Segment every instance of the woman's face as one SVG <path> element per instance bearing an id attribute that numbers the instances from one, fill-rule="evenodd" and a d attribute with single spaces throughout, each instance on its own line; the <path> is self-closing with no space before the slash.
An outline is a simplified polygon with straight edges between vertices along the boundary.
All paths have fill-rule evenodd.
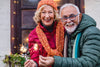
<path id="1" fill-rule="evenodd" d="M 47 26 L 51 26 L 53 24 L 54 18 L 54 11 L 52 7 L 50 6 L 45 6 L 42 10 L 40 16 L 41 14 L 40 18 L 41 16 L 41 20 L 43 24 Z"/>

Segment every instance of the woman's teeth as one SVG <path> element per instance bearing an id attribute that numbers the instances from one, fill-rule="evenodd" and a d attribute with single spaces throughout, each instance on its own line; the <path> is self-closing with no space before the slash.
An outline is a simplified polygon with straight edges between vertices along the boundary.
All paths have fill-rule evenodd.
<path id="1" fill-rule="evenodd" d="M 50 21 L 52 19 L 45 19 L 45 21 Z"/>

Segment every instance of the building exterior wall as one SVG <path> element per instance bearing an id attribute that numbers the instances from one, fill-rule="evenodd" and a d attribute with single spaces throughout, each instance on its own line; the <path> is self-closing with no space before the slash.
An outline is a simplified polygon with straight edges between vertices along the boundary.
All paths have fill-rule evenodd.
<path id="1" fill-rule="evenodd" d="M 6 54 L 10 54 L 10 49 L 11 51 L 10 46 L 10 0 L 2 0 L 0 3 L 0 67 L 2 66 L 3 67 L 8 67 L 4 64 L 3 63 L 2 61 L 3 59 Z M 100 0 L 85 0 L 85 13 L 89 15 L 95 19 L 97 23 L 97 26 L 100 30 L 100 20 L 99 22 L 100 16 L 100 12 L 99 14 L 100 10 L 100 7 L 99 9 L 100 5 Z"/>
<path id="2" fill-rule="evenodd" d="M 85 13 L 89 15 L 93 18 L 94 18 L 97 23 L 97 26 L 100 30 L 100 0 L 85 0 Z"/>
<path id="3" fill-rule="evenodd" d="M 10 0 L 1 0 L 3 1 L 0 0 L 1 1 L 0 4 L 0 67 L 8 67 L 4 64 L 3 63 L 2 61 L 5 55 L 10 53 Z"/>

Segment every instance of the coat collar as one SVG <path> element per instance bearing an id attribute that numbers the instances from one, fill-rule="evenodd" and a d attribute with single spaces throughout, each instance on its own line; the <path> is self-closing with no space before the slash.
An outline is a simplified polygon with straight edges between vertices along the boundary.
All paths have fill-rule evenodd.
<path id="1" fill-rule="evenodd" d="M 52 28 L 51 26 L 50 28 L 45 26 L 46 25 L 40 24 L 40 28 L 45 32 L 49 32 L 56 31 L 56 28 L 57 22 L 53 22 Z"/>
<path id="2" fill-rule="evenodd" d="M 78 33 L 83 31 L 89 27 L 92 26 L 96 26 L 96 23 L 94 19 L 89 16 L 85 14 L 82 14 L 82 18 L 80 23 L 76 29 L 71 35 L 73 37 L 75 37 Z"/>

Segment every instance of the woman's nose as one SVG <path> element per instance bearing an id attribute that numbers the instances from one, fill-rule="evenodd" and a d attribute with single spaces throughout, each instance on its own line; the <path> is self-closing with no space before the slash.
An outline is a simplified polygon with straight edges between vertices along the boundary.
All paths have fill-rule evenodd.
<path id="1" fill-rule="evenodd" d="M 45 17 L 49 17 L 49 15 L 50 14 L 46 13 Z"/>

